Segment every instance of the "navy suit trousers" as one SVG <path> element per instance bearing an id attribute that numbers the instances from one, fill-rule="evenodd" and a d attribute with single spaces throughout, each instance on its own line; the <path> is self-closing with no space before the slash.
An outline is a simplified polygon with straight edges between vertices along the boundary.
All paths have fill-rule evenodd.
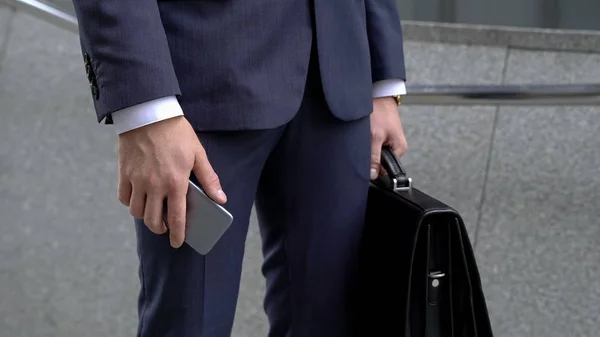
<path id="1" fill-rule="evenodd" d="M 348 303 L 355 279 L 358 249 L 362 230 L 369 183 L 370 159 L 370 117 L 345 122 L 333 116 L 325 101 L 316 58 L 312 53 L 302 104 L 291 122 L 277 128 L 261 130 L 202 132 L 198 135 L 229 199 L 225 207 L 234 215 L 234 222 L 211 252 L 204 257 L 185 244 L 179 249 L 170 248 L 168 235 L 155 235 L 145 227 L 142 220 L 136 220 L 141 286 L 139 301 L 139 337 L 225 337 L 231 334 L 238 294 L 245 243 L 252 206 L 256 205 L 263 245 L 264 263 L 262 269 L 267 285 L 264 307 L 270 324 L 269 337 L 325 337 L 348 336 Z"/>

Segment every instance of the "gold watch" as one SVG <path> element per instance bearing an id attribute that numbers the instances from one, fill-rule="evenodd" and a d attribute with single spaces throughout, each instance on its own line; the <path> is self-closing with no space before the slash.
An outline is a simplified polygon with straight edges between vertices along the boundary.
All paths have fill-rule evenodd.
<path id="1" fill-rule="evenodd" d="M 402 103 L 402 95 L 395 95 L 394 97 L 399 107 Z"/>

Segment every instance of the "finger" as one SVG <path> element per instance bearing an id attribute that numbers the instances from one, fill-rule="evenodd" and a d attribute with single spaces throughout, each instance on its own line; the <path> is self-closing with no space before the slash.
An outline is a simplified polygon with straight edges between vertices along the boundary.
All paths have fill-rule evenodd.
<path id="1" fill-rule="evenodd" d="M 379 176 L 387 176 L 387 172 L 383 166 L 382 164 L 380 167 L 379 174 Z"/>
<path id="2" fill-rule="evenodd" d="M 131 198 L 129 204 L 130 210 L 130 214 L 135 217 L 140 219 L 144 217 L 144 213 L 145 207 L 146 196 L 145 192 L 141 189 L 134 186 L 132 188 Z"/>
<path id="3" fill-rule="evenodd" d="M 193 171 L 196 177 L 209 197 L 218 203 L 223 204 L 227 201 L 227 197 L 223 191 L 218 177 L 210 164 L 205 152 L 201 151 L 200 153 L 196 155 L 194 167 Z"/>
<path id="4" fill-rule="evenodd" d="M 122 178 L 119 179 L 118 188 L 118 200 L 124 205 L 128 207 L 130 206 L 131 197 L 132 191 L 132 187 L 131 183 L 127 180 Z"/>
<path id="5" fill-rule="evenodd" d="M 379 172 L 381 168 L 380 161 L 381 163 L 381 154 L 383 142 L 377 137 L 373 137 L 371 144 L 371 163 L 370 176 L 371 180 L 377 179 Z"/>
<path id="6" fill-rule="evenodd" d="M 160 193 L 151 193 L 147 195 L 146 200 L 144 215 L 144 223 L 153 233 L 158 234 L 163 234 L 168 230 L 162 220 L 162 211 L 163 205 L 164 195 Z"/>
<path id="7" fill-rule="evenodd" d="M 167 199 L 167 222 L 169 225 L 169 233 L 171 246 L 178 249 L 183 244 L 185 237 L 185 227 L 186 205 L 186 189 L 171 192 Z"/>
<path id="8" fill-rule="evenodd" d="M 393 146 L 392 145 L 392 150 L 397 157 L 399 158 L 403 156 L 406 152 L 407 148 L 406 142 L 405 140 L 402 140 L 395 142 Z"/>
<path id="9" fill-rule="evenodd" d="M 405 135 L 403 129 L 402 125 L 399 125 L 399 130 L 396 134 L 396 136 L 393 142 L 392 143 L 392 149 L 395 154 L 399 157 L 401 157 L 406 153 L 407 149 L 407 143 Z"/>

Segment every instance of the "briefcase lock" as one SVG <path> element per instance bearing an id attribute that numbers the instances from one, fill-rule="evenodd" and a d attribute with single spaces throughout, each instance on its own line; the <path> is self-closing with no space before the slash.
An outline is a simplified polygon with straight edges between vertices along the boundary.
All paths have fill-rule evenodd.
<path id="1" fill-rule="evenodd" d="M 393 185 L 393 191 L 397 192 L 400 191 L 407 191 L 411 189 L 412 185 L 412 178 L 408 177 L 405 185 L 400 185 L 397 179 L 396 178 L 392 179 Z"/>
<path id="2" fill-rule="evenodd" d="M 439 271 L 437 271 L 429 273 L 429 281 L 428 300 L 429 304 L 434 305 L 436 305 L 439 299 L 439 290 L 441 283 L 441 279 L 445 277 L 445 273 L 443 273 Z"/>

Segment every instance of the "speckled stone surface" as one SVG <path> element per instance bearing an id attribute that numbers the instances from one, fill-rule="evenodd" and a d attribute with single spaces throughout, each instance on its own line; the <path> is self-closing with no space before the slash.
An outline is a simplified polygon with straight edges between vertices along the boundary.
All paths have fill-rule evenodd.
<path id="1" fill-rule="evenodd" d="M 456 208 L 463 216 L 473 241 L 484 178 L 487 155 L 494 117 L 495 107 L 477 107 L 403 106 L 400 110 L 409 145 L 409 149 L 403 160 L 409 175 L 414 179 L 414 186 Z M 497 84 L 501 82 L 506 52 L 506 48 L 492 48 L 446 44 L 436 44 L 412 42 L 405 42 L 405 48 L 408 78 L 408 83 L 431 84 L 466 84 L 470 83 Z"/>
<path id="2" fill-rule="evenodd" d="M 232 335 L 235 337 L 244 337 L 267 336 L 268 330 L 268 324 L 266 316 L 263 309 L 263 300 L 265 293 L 265 282 L 261 270 L 262 261 L 261 240 L 255 212 L 253 211 L 251 217 L 251 221 L 246 244 L 246 248 L 243 265 L 240 294 L 237 307 L 234 327 Z"/>
<path id="3" fill-rule="evenodd" d="M 10 31 L 11 22 L 13 14 L 13 10 L 4 6 L 0 5 L 0 62 L 1 62 L 7 47 L 6 44 L 7 44 Z"/>
<path id="4" fill-rule="evenodd" d="M 503 108 L 500 113 L 492 155 L 492 161 L 483 216 L 479 234 L 477 252 L 496 335 L 500 337 L 525 336 L 564 337 L 598 336 L 600 309 L 600 290 L 597 286 L 600 273 L 600 108 Z M 600 76 L 600 55 L 565 53 L 521 51 L 512 50 L 509 59 L 506 79 L 512 83 L 564 83 L 597 81 Z"/>
<path id="5" fill-rule="evenodd" d="M 511 27 L 495 25 L 491 25 L 456 23 L 430 22 L 407 20 L 403 20 L 404 39 L 424 42 L 465 44 L 470 45 L 505 46 L 520 48 L 550 50 L 600 52 L 600 31 L 547 29 L 524 27 Z M 74 12 L 72 0 L 47 0 L 61 10 L 71 14 Z"/>
<path id="6" fill-rule="evenodd" d="M 473 45 L 504 46 L 519 48 L 547 50 L 575 51 L 586 52 L 600 52 L 600 32 L 596 31 L 563 30 L 555 29 L 528 28 L 499 26 L 466 24 L 412 21 L 407 20 L 403 22 L 404 39 L 425 42 L 442 42 Z"/>
<path id="7" fill-rule="evenodd" d="M 116 137 L 109 130 L 98 127 L 92 110 L 77 37 L 27 16 L 16 14 L 11 22 L 10 37 L 0 71 L 0 98 L 2 114 L 0 125 L 0 275 L 0 327 L 1 336 L 129 336 L 134 334 L 136 293 L 138 287 L 132 222 L 115 198 L 116 166 L 114 162 Z M 0 18 L 1 27 L 6 21 Z"/>
<path id="8" fill-rule="evenodd" d="M 58 8 L 68 13 L 74 13 L 73 2 L 73 0 L 48 0 L 47 2 L 51 4 L 53 4 Z"/>

